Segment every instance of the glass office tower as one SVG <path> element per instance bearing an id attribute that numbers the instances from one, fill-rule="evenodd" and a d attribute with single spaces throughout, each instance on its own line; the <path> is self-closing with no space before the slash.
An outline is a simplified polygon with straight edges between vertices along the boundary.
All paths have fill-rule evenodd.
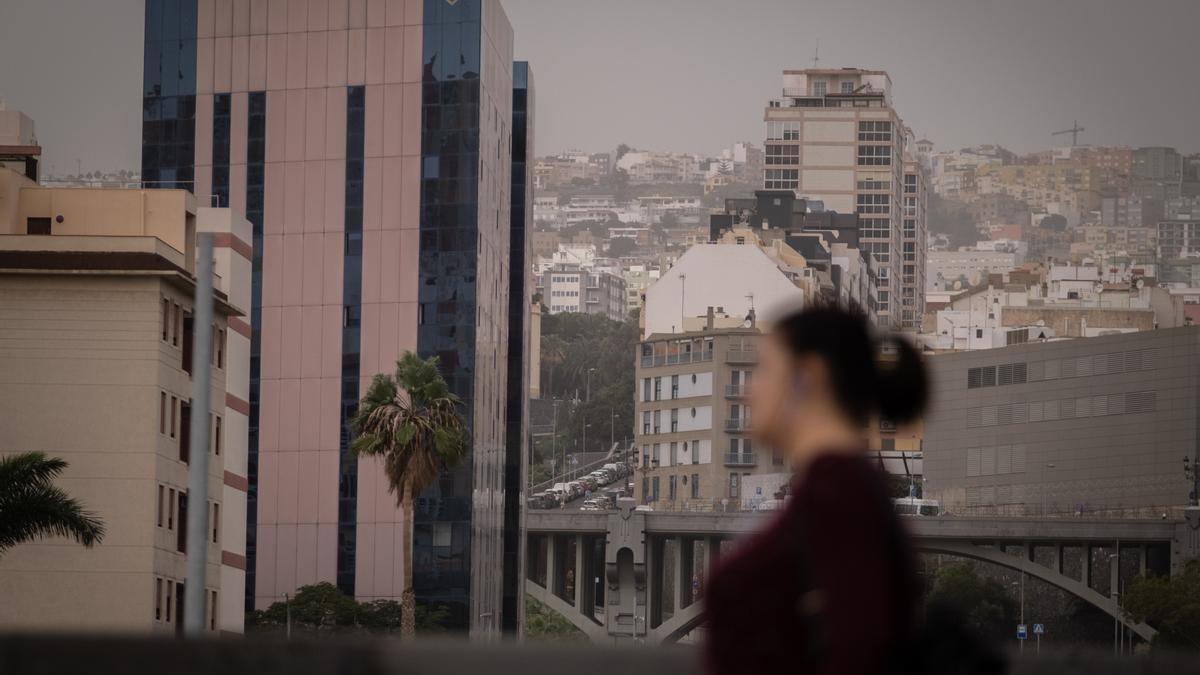
<path id="1" fill-rule="evenodd" d="M 347 423 L 373 374 L 390 371 L 404 350 L 438 357 L 447 380 L 464 403 L 474 450 L 462 465 L 444 475 L 416 501 L 413 575 L 418 601 L 448 606 L 455 628 L 491 635 L 510 621 L 511 603 L 502 608 L 505 578 L 524 578 L 505 554 L 513 504 L 521 501 L 506 466 L 512 460 L 508 442 L 510 292 L 525 297 L 529 288 L 512 289 L 513 91 L 512 30 L 498 0 L 147 0 L 142 176 L 151 184 L 192 189 L 201 198 L 246 214 L 253 225 L 250 412 L 249 437 L 246 607 L 264 607 L 304 585 L 328 580 L 362 600 L 399 598 L 402 592 L 404 519 L 376 459 L 354 460 Z"/>

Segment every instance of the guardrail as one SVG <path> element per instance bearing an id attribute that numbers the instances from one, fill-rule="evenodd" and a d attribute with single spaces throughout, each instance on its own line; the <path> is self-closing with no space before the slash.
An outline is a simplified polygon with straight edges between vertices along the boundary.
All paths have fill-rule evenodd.
<path id="1" fill-rule="evenodd" d="M 755 453 L 726 453 L 724 456 L 724 466 L 750 467 L 757 466 L 757 459 Z"/>
<path id="2" fill-rule="evenodd" d="M 643 355 L 640 362 L 642 367 L 654 367 L 683 364 L 705 362 L 713 361 L 713 351 L 697 351 L 677 354 L 657 355 L 649 356 Z"/>
<path id="3" fill-rule="evenodd" d="M 726 431 L 744 431 L 748 429 L 750 423 L 748 419 L 744 418 L 733 418 L 725 420 L 724 427 Z"/>
<path id="4" fill-rule="evenodd" d="M 743 385 L 726 385 L 725 390 L 725 396 L 729 398 L 740 398 L 745 396 L 747 388 Z"/>
<path id="5" fill-rule="evenodd" d="M 426 675 L 460 675 L 464 673 L 508 674 L 567 672 L 577 675 L 607 675 L 618 672 L 658 675 L 699 675 L 703 672 L 700 650 L 679 648 L 601 647 L 578 641 L 558 643 L 486 643 L 419 636 L 416 643 L 402 643 L 392 635 L 354 640 L 330 638 L 283 641 L 274 639 L 177 640 L 168 638 L 48 635 L 0 635 L 0 673 L 98 673 L 102 675 L 145 671 L 148 664 L 174 675 L 337 675 L 347 673 L 366 675 L 399 675 L 411 672 Z M 1013 675 L 1116 675 L 1136 672 L 1140 675 L 1180 675 L 1196 673 L 1196 654 L 1156 649 L 1148 656 L 1114 657 L 1108 648 L 1083 649 L 1058 646 L 1035 657 L 1010 653 L 1007 672 Z"/>

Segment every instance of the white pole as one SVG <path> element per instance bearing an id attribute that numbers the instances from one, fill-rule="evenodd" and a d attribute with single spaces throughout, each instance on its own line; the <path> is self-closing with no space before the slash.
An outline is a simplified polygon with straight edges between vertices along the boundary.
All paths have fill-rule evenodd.
<path id="1" fill-rule="evenodd" d="M 189 467 L 186 572 L 184 607 L 184 634 L 190 638 L 199 638 L 205 635 L 206 599 L 205 581 L 208 547 L 208 450 L 210 446 L 209 425 L 213 311 L 213 237 L 209 232 L 197 235 L 199 249 L 196 271 L 193 330 L 192 371 L 193 388 L 189 437 L 190 441 Z"/>

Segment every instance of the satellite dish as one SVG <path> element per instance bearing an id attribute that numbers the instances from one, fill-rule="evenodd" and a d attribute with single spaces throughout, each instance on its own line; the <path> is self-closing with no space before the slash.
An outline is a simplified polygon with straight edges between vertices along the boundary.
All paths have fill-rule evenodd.
<path id="1" fill-rule="evenodd" d="M 1139 289 L 1145 288 L 1144 287 L 1145 283 L 1144 279 L 1139 278 L 1136 282 L 1135 286 Z"/>

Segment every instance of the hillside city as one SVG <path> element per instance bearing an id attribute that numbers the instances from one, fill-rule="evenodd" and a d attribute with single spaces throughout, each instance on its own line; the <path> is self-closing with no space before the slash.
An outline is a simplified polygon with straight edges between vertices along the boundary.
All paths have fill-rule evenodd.
<path id="1" fill-rule="evenodd" d="M 47 167 L 37 121 L 14 98 L 0 104 L 0 664 L 33 653 L 21 634 L 244 638 L 244 648 L 337 638 L 391 641 L 462 638 L 490 645 L 682 646 L 697 655 L 707 639 L 706 592 L 719 563 L 796 500 L 793 460 L 757 437 L 750 393 L 768 336 L 792 311 L 839 307 L 920 352 L 933 390 L 922 419 L 903 424 L 874 413 L 860 435 L 916 554 L 921 606 L 954 605 L 968 630 L 1005 654 L 1016 673 L 1035 658 L 1094 653 L 1096 672 L 1200 650 L 1200 147 L 1183 137 L 1175 147 L 1113 145 L 1087 120 L 1047 119 L 1041 150 L 1017 153 L 995 143 L 943 148 L 934 129 L 910 128 L 889 65 L 780 63 L 775 91 L 741 103 L 762 129 L 710 155 L 619 144 L 602 152 L 537 146 L 537 64 L 512 58 L 522 39 L 497 0 L 258 2 L 146 0 L 139 166 Z M 637 669 L 637 650 L 611 658 Z M 297 673 L 318 667 L 292 651 Z M 454 668 L 454 648 L 436 658 Z M 900 358 L 885 348 L 881 368 Z"/>

